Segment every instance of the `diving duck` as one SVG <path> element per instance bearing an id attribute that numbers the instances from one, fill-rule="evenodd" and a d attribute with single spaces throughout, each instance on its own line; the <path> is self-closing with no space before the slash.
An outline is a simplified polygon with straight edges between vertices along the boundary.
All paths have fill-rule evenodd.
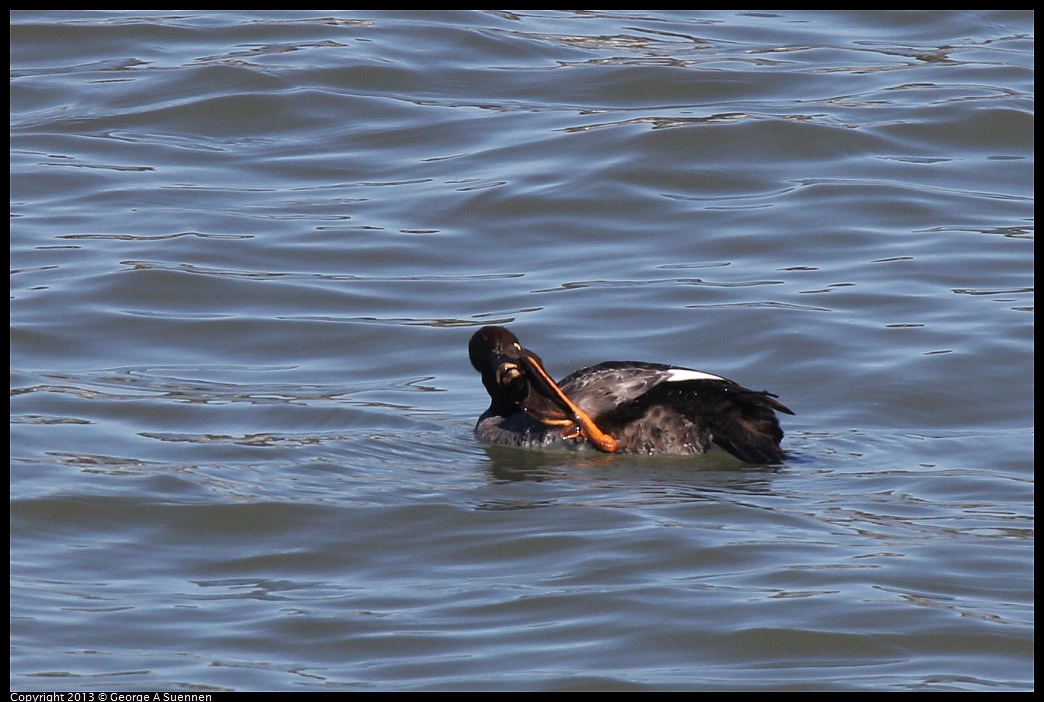
<path id="1" fill-rule="evenodd" d="M 611 453 L 674 454 L 700 454 L 709 451 L 713 443 L 744 462 L 762 464 L 782 463 L 785 455 L 779 445 L 784 435 L 775 412 L 794 413 L 768 392 L 750 390 L 724 377 L 672 365 L 627 361 L 609 361 L 575 371 L 557 383 L 549 376 L 539 356 L 522 346 L 515 335 L 505 327 L 487 326 L 474 333 L 469 344 L 469 356 L 492 400 L 488 409 L 480 416 L 475 428 L 476 437 L 491 443 L 533 447 L 566 446 L 570 443 Z"/>

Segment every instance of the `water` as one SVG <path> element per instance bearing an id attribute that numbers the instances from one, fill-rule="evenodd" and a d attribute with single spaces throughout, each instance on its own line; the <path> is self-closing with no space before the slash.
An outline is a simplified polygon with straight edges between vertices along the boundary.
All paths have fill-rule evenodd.
<path id="1" fill-rule="evenodd" d="M 21 690 L 659 690 L 663 689 L 1016 690 L 1033 689 L 1033 14 L 1029 12 L 182 12 L 16 12 L 11 15 L 11 689 Z M 488 400 L 465 354 L 475 328 L 508 324 L 558 375 L 609 358 L 680 363 L 773 391 L 798 414 L 783 419 L 790 459 L 780 468 L 745 466 L 719 454 L 688 460 L 529 452 L 480 445 L 470 431 Z"/>

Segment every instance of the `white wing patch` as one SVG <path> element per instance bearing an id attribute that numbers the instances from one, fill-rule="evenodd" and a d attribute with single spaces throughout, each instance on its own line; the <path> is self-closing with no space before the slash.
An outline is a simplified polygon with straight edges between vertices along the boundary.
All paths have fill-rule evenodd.
<path id="1" fill-rule="evenodd" d="M 678 368 L 672 368 L 667 371 L 667 382 L 673 382 L 697 380 L 725 380 L 722 377 L 694 370 Z"/>

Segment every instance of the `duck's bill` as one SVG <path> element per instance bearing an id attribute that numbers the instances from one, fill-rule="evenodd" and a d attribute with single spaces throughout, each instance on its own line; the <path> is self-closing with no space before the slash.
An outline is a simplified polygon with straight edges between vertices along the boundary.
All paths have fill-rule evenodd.
<path id="1" fill-rule="evenodd" d="M 542 374 L 535 372 L 532 363 L 520 362 L 505 358 L 497 368 L 496 375 L 497 383 L 508 392 L 517 405 L 530 416 L 542 423 L 553 426 L 573 426 L 572 414 L 568 407 L 560 399 L 561 392 L 554 383 L 549 387 L 546 378 L 546 372 Z"/>
<path id="2" fill-rule="evenodd" d="M 524 372 L 524 376 L 528 383 L 528 391 L 518 404 L 530 417 L 547 425 L 564 427 L 562 436 L 568 436 L 571 429 L 575 429 L 572 435 L 582 435 L 600 450 L 607 452 L 615 452 L 618 447 L 614 438 L 600 430 L 591 418 L 569 399 L 544 369 L 540 360 L 535 354 L 524 349 L 518 367 Z"/>

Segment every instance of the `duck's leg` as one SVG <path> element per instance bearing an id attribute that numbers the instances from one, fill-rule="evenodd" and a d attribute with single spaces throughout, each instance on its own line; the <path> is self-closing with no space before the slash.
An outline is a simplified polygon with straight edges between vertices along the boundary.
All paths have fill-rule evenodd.
<path id="1" fill-rule="evenodd" d="M 573 425 L 562 429 L 562 438 L 574 438 L 581 434 L 600 450 L 611 453 L 618 451 L 618 444 L 613 437 L 601 431 L 595 423 L 587 414 L 571 401 L 546 372 L 537 358 L 527 352 L 523 357 L 528 370 L 538 377 L 546 391 L 551 393 L 557 403 L 571 415 Z"/>

